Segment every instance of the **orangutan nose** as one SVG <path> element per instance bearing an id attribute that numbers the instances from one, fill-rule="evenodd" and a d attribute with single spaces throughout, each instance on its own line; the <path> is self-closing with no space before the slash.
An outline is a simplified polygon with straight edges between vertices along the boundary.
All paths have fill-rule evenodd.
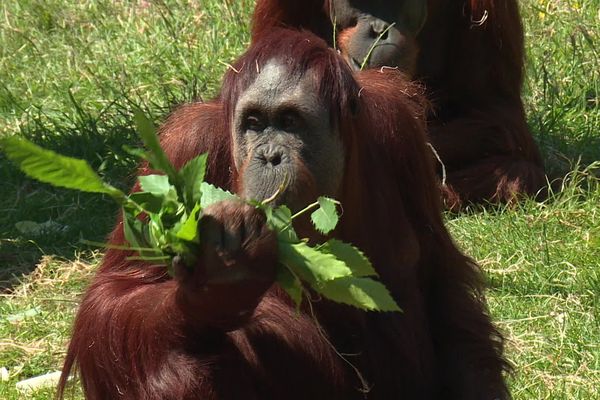
<path id="1" fill-rule="evenodd" d="M 390 24 L 380 19 L 376 18 L 372 18 L 370 22 L 370 34 L 373 39 L 378 39 L 383 41 L 387 40 Z"/>
<path id="2" fill-rule="evenodd" d="M 264 166 L 276 167 L 283 163 L 287 158 L 287 153 L 285 147 L 281 145 L 270 144 L 266 144 L 257 149 L 257 157 L 266 165 Z"/>

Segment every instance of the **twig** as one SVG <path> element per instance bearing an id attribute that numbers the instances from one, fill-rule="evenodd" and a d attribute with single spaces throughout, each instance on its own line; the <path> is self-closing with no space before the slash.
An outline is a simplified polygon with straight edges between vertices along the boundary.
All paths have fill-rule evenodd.
<path id="1" fill-rule="evenodd" d="M 430 142 L 427 142 L 427 144 L 440 164 L 442 168 L 442 182 L 441 182 L 443 186 L 446 186 L 447 175 L 446 170 L 445 164 L 443 162 L 441 158 L 436 150 Z"/>
<path id="2" fill-rule="evenodd" d="M 323 328 L 319 322 L 314 311 L 311 299 L 307 295 L 307 302 L 309 306 L 311 316 L 317 328 L 317 330 L 324 341 L 329 345 L 336 355 L 350 367 L 356 374 L 362 386 L 359 390 L 365 395 L 371 391 L 371 387 L 358 368 L 351 362 L 341 353 L 340 353 L 329 339 L 325 333 Z"/>
<path id="3" fill-rule="evenodd" d="M 470 28 L 479 27 L 485 24 L 486 21 L 488 20 L 489 14 L 488 10 L 484 10 L 484 12 L 480 20 L 474 20 L 472 14 L 471 17 L 471 24 Z"/>
<path id="4" fill-rule="evenodd" d="M 360 69 L 362 71 L 366 65 L 367 62 L 376 46 L 378 45 L 381 40 L 382 37 L 393 27 L 394 27 L 395 23 L 392 23 L 381 33 L 371 46 L 371 47 L 362 62 Z"/>

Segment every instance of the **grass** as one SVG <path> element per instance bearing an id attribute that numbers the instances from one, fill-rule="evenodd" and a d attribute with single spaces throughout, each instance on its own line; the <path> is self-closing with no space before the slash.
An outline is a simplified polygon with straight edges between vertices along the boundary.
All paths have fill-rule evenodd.
<path id="1" fill-rule="evenodd" d="M 491 311 L 507 338 L 507 355 L 516 367 L 510 382 L 515 399 L 600 399 L 600 189 L 598 165 L 589 166 L 600 158 L 600 37 L 599 0 L 525 0 L 521 2 L 528 40 L 527 80 L 524 93 L 530 124 L 552 174 L 568 175 L 563 192 L 544 204 L 526 202 L 513 209 L 496 208 L 448 217 L 448 224 L 460 245 L 481 263 L 490 281 L 489 299 Z M 111 183 L 124 189 L 131 184 L 136 162 L 122 150 L 122 144 L 132 144 L 132 109 L 139 106 L 159 122 L 177 103 L 214 96 L 226 67 L 246 46 L 252 1 L 99 1 L 15 0 L 0 2 L 0 134 L 19 134 L 66 154 L 88 159 Z M 52 188 L 23 178 L 0 154 L 0 283 L 5 289 L 0 299 L 0 366 L 9 369 L 9 381 L 0 382 L 0 398 L 52 399 L 52 389 L 22 396 L 14 387 L 17 381 L 59 369 L 77 301 L 101 255 L 81 243 L 80 239 L 102 241 L 114 222 L 116 211 L 110 200 Z M 12 318 L 32 309 L 34 315 L 16 321 Z"/>
<path id="2" fill-rule="evenodd" d="M 18 399 L 20 394 L 15 388 L 15 382 L 30 377 L 41 375 L 58 369 L 64 357 L 65 339 L 69 336 L 70 326 L 73 319 L 75 307 L 85 285 L 91 276 L 95 262 L 84 262 L 78 257 L 73 261 L 68 261 L 58 258 L 47 256 L 39 260 L 36 271 L 22 278 L 11 293 L 3 295 L 0 299 L 0 357 L 0 364 L 9 369 L 10 382 L 0 384 L 0 399 Z M 54 391 L 49 389 L 35 394 L 35 399 L 51 399 Z M 100 258 L 96 252 L 85 256 L 88 261 L 96 261 Z M 34 310 L 33 315 L 24 318 L 23 313 Z"/>
<path id="3" fill-rule="evenodd" d="M 572 162 L 580 157 L 587 163 L 600 159 L 600 35 L 599 0 L 528 0 L 521 2 L 526 25 L 526 39 L 528 44 L 527 80 L 524 91 L 530 125 L 540 143 L 549 174 L 560 175 L 572 170 Z"/>
<path id="4" fill-rule="evenodd" d="M 563 192 L 544 204 L 527 202 L 514 209 L 498 209 L 464 215 L 448 222 L 452 232 L 469 254 L 476 258 L 486 271 L 490 284 L 489 301 L 491 310 L 500 328 L 507 336 L 508 357 L 516 368 L 511 383 L 514 399 L 597 399 L 600 385 L 600 208 L 600 182 L 592 173 L 592 169 L 570 173 Z"/>
<path id="5" fill-rule="evenodd" d="M 177 104 L 214 95 L 226 66 L 247 44 L 247 21 L 252 5 L 249 1 L 142 2 L 76 1 L 4 1 L 0 6 L 0 17 L 3 21 L 0 34 L 0 134 L 22 134 L 47 147 L 87 160 L 116 186 L 125 189 L 130 187 L 136 162 L 121 146 L 134 142 L 131 110 L 135 107 L 141 108 L 158 120 Z M 9 265 L 9 272 L 30 266 L 42 254 L 56 254 L 70 259 L 75 249 L 81 249 L 80 238 L 101 242 L 113 223 L 116 210 L 111 200 L 69 191 L 58 190 L 27 180 L 14 168 L 0 157 L 0 177 L 11 195 L 0 197 L 0 265 Z M 24 221 L 33 221 L 43 225 L 35 232 L 20 232 L 14 224 Z M 89 224 L 89 213 L 97 214 L 97 224 Z M 7 270 L 3 268 L 0 277 L 6 279 Z"/>

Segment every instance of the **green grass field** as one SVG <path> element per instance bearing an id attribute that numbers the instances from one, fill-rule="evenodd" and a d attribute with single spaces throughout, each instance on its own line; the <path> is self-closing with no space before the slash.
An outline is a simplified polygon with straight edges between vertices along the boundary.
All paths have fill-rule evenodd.
<path id="1" fill-rule="evenodd" d="M 450 228 L 463 248 L 481 263 L 490 281 L 489 300 L 493 316 L 508 339 L 507 354 L 516 369 L 510 380 L 514 399 L 600 399 L 600 179 L 600 119 L 600 0 L 521 0 L 527 35 L 527 81 L 524 91 L 530 125 L 542 149 L 550 173 L 567 177 L 562 191 L 543 204 L 526 202 L 513 209 L 496 208 L 446 217 Z M 68 155 L 87 159 L 111 183 L 126 190 L 131 184 L 137 162 L 121 149 L 123 144 L 136 144 L 132 128 L 132 109 L 140 106 L 159 123 L 176 104 L 200 98 L 210 99 L 218 88 L 224 71 L 248 43 L 248 20 L 254 2 L 248 0 L 144 1 L 108 1 L 6 0 L 0 3 L 0 135 L 19 134 Z M 56 189 L 28 180 L 0 155 L 0 365 L 9 371 L 0 384 L 0 399 L 51 399 L 54 391 L 20 394 L 14 386 L 20 380 L 60 369 L 76 303 L 102 254 L 80 240 L 102 241 L 113 224 L 117 210 L 109 199 Z M 82 398 L 76 389 L 73 398 Z"/>

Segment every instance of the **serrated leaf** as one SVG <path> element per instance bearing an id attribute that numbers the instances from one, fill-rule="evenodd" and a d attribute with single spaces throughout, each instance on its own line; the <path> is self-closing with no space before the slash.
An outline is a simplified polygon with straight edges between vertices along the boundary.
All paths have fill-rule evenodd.
<path id="1" fill-rule="evenodd" d="M 299 279 L 296 278 L 286 266 L 280 265 L 278 269 L 277 277 L 277 281 L 290 297 L 293 301 L 298 308 L 302 301 L 302 297 L 303 291 L 302 284 Z"/>
<path id="2" fill-rule="evenodd" d="M 287 206 L 283 205 L 275 208 L 269 207 L 271 206 L 266 206 L 265 209 L 270 211 L 269 217 L 267 218 L 267 222 L 275 229 L 281 230 L 288 226 L 292 224 L 292 212 Z"/>
<path id="3" fill-rule="evenodd" d="M 193 208 L 196 204 L 200 203 L 202 193 L 201 188 L 205 177 L 208 154 L 204 153 L 185 164 L 180 171 L 184 187 L 185 204 L 187 209 Z"/>
<path id="4" fill-rule="evenodd" d="M 279 253 L 279 258 L 282 263 L 293 271 L 299 277 L 314 286 L 318 286 L 327 281 L 333 280 L 338 278 L 350 276 L 352 272 L 345 263 L 339 260 L 333 255 L 321 252 L 309 246 L 305 242 L 293 243 L 278 241 Z"/>
<path id="5" fill-rule="evenodd" d="M 218 188 L 213 185 L 206 182 L 202 182 L 201 186 L 201 190 L 202 194 L 200 204 L 203 209 L 215 203 L 226 200 L 239 200 L 239 197 L 225 190 Z"/>
<path id="6" fill-rule="evenodd" d="M 175 186 L 177 186 L 179 179 L 176 171 L 161 147 L 154 125 L 140 110 L 136 110 L 134 114 L 134 119 L 137 133 L 146 147 L 149 151 L 146 156 L 152 167 L 157 170 L 164 172 Z"/>
<path id="7" fill-rule="evenodd" d="M 326 234 L 335 229 L 339 221 L 339 216 L 337 210 L 337 201 L 326 197 L 320 197 L 318 200 L 319 208 L 311 214 L 311 219 L 317 231 Z"/>
<path id="8" fill-rule="evenodd" d="M 346 264 L 352 271 L 354 276 L 359 277 L 374 276 L 378 275 L 370 261 L 364 254 L 364 253 L 357 248 L 347 243 L 345 243 L 336 239 L 331 239 L 322 245 L 319 249 L 323 252 L 331 254 L 340 260 L 346 263 Z"/>
<path id="9" fill-rule="evenodd" d="M 290 210 L 287 206 L 281 206 L 274 208 L 268 205 L 265 205 L 261 207 L 265 213 L 269 227 L 277 233 L 278 240 L 293 243 L 299 242 L 299 238 L 293 228 L 292 223 L 292 214 Z"/>
<path id="10" fill-rule="evenodd" d="M 198 227 L 199 215 L 201 208 L 200 204 L 196 204 L 196 205 L 191 212 L 188 217 L 183 223 L 177 232 L 176 237 L 180 239 L 196 243 L 199 243 L 198 232 Z"/>
<path id="11" fill-rule="evenodd" d="M 149 233 L 146 237 L 151 247 L 158 249 L 162 248 L 165 243 L 165 239 L 168 234 L 167 230 L 164 229 L 164 227 L 161 216 L 157 214 L 148 214 L 149 220 L 145 220 L 148 234 Z"/>
<path id="12" fill-rule="evenodd" d="M 163 197 L 167 196 L 170 191 L 175 188 L 170 184 L 168 176 L 162 175 L 146 175 L 144 176 L 139 176 L 138 181 L 140 182 L 140 186 L 143 192 L 147 192 L 157 196 Z"/>
<path id="13" fill-rule="evenodd" d="M 151 193 L 145 192 L 136 192 L 129 195 L 129 199 L 134 202 L 138 205 L 144 210 L 149 213 L 159 213 L 161 210 L 164 200 L 164 199 Z M 127 205 L 126 204 L 127 212 L 135 213 L 136 217 L 139 212 L 140 211 Z"/>
<path id="14" fill-rule="evenodd" d="M 336 302 L 353 306 L 362 309 L 372 311 L 378 311 L 397 312 L 401 310 L 385 286 L 381 283 L 369 278 L 346 277 L 330 281 L 319 287 L 314 289 L 327 298 Z"/>
<path id="15" fill-rule="evenodd" d="M 119 190 L 104 182 L 92 169 L 86 161 L 64 156 L 53 151 L 44 149 L 25 139 L 12 136 L 0 139 L 0 147 L 9 159 L 13 162 L 26 174 L 32 178 L 55 186 L 87 192 L 107 194 L 116 199 L 119 203 L 123 204 L 125 200 L 125 194 Z"/>
<path id="16" fill-rule="evenodd" d="M 139 249 L 144 249 L 151 247 L 145 239 L 143 231 L 143 222 L 140 220 L 124 212 L 123 219 L 123 230 L 125 239 L 131 247 Z M 144 252 L 139 250 L 140 254 Z"/>

